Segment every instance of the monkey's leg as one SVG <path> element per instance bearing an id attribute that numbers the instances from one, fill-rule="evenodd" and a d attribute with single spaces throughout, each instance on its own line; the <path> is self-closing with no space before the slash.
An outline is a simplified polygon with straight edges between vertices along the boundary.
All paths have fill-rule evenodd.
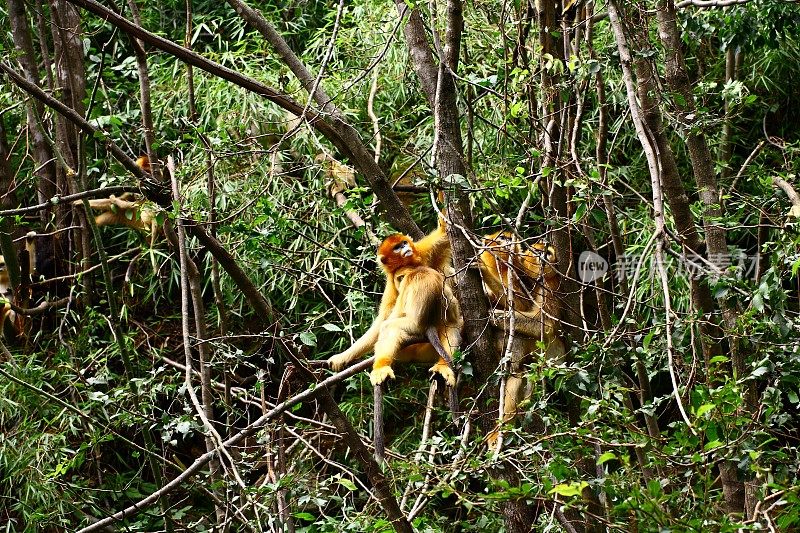
<path id="1" fill-rule="evenodd" d="M 566 348 L 562 339 L 558 337 L 554 337 L 547 347 L 545 354 L 546 361 L 549 363 L 560 364 L 564 362 L 566 353 Z"/>
<path id="2" fill-rule="evenodd" d="M 504 413 L 502 421 L 503 424 L 510 422 L 516 417 L 518 405 L 524 400 L 526 386 L 526 378 L 518 374 L 512 374 L 507 379 L 504 400 Z"/>
<path id="3" fill-rule="evenodd" d="M 339 354 L 335 355 L 328 359 L 329 364 L 333 370 L 338 372 L 347 366 L 351 362 L 367 353 L 368 351 L 372 350 L 376 343 L 383 323 L 382 319 L 378 316 L 369 329 L 350 348 Z"/>
<path id="4" fill-rule="evenodd" d="M 531 311 L 514 310 L 515 320 L 514 328 L 516 334 L 521 334 L 534 339 L 549 339 L 554 336 L 556 329 L 554 321 L 542 315 L 541 310 L 537 308 Z M 490 318 L 493 324 L 504 331 L 509 331 L 510 327 L 510 311 L 503 309 L 495 309 L 490 312 Z"/>
<path id="5" fill-rule="evenodd" d="M 95 217 L 95 222 L 98 227 L 101 227 L 111 225 L 118 225 L 122 223 L 119 220 L 119 214 L 111 211 L 105 211 Z"/>
<path id="6" fill-rule="evenodd" d="M 432 345 L 428 342 L 420 342 L 418 343 L 410 344 L 402 349 L 395 355 L 394 360 L 398 362 L 409 363 L 413 362 L 428 363 L 436 362 L 440 357 Z"/>
<path id="7" fill-rule="evenodd" d="M 460 330 L 446 326 L 448 325 L 441 325 L 437 332 L 439 344 L 437 351 L 442 349 L 444 353 L 440 353 L 440 359 L 429 371 L 439 373 L 444 379 L 447 384 L 446 393 L 450 410 L 452 414 L 454 423 L 457 423 L 460 415 L 458 398 L 456 388 L 455 364 L 452 357 L 453 349 L 459 345 L 460 341 Z"/>
<path id="8" fill-rule="evenodd" d="M 439 353 L 430 342 L 418 342 L 409 345 L 401 349 L 394 357 L 394 361 L 405 363 L 437 363 L 443 361 Z M 440 340 L 443 346 L 447 346 L 446 341 Z M 452 354 L 452 350 L 445 350 Z"/>
<path id="9" fill-rule="evenodd" d="M 516 417 L 518 405 L 522 402 L 525 394 L 525 378 L 517 374 L 511 374 L 506 378 L 505 391 L 503 401 L 503 414 L 498 425 L 492 432 L 487 435 L 486 441 L 489 449 L 499 453 L 502 443 L 500 437 L 502 426 L 512 421 Z"/>
<path id="10" fill-rule="evenodd" d="M 420 337 L 417 333 L 419 327 L 415 320 L 408 317 L 398 317 L 386 321 L 382 324 L 378 338 L 375 344 L 375 360 L 370 377 L 373 386 L 382 383 L 387 379 L 394 379 L 395 376 L 392 367 L 395 358 L 406 344 Z"/>
<path id="11" fill-rule="evenodd" d="M 12 342 L 16 341 L 20 332 L 17 328 L 16 319 L 16 314 L 7 302 L 0 311 L 0 331 L 7 342 Z"/>

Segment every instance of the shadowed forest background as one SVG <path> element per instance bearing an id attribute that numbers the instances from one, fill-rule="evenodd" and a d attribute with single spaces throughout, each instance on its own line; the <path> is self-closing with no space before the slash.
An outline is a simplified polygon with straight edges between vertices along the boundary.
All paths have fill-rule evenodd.
<path id="1" fill-rule="evenodd" d="M 800 528 L 800 197 L 797 192 L 800 155 L 800 6 L 796 1 L 730 0 L 440 2 L 189 0 L 1 0 L 0 5 L 0 306 L 0 523 L 2 531 L 307 531 L 791 531 Z M 381 388 L 385 460 L 376 462 L 373 389 L 365 363 L 335 374 L 325 362 L 363 334 L 374 318 L 385 280 L 375 256 L 378 243 L 397 231 L 418 239 L 435 228 L 444 215 L 454 260 L 450 282 L 463 314 L 455 421 L 441 392 L 432 391 L 427 366 L 395 364 L 396 378 Z M 512 338 L 495 324 L 479 266 L 487 235 L 506 230 L 526 249 L 552 247 L 564 358 L 548 358 L 540 342 L 520 372 L 530 391 L 515 421 L 499 425 L 499 404 L 510 371 Z"/>

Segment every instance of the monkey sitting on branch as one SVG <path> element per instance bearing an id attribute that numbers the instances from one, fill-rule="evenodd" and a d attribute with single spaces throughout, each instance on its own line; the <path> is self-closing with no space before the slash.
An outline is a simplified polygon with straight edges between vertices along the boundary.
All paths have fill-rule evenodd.
<path id="1" fill-rule="evenodd" d="M 458 416 L 458 399 L 456 393 L 456 376 L 453 368 L 452 353 L 460 344 L 463 321 L 458 303 L 444 275 L 445 270 L 451 270 L 451 248 L 445 229 L 444 219 L 440 218 L 437 229 L 418 241 L 401 234 L 392 235 L 383 241 L 378 249 L 377 259 L 387 278 L 377 316 L 368 331 L 347 350 L 328 359 L 331 368 L 337 372 L 356 359 L 374 349 L 375 359 L 370 377 L 374 390 L 374 441 L 376 462 L 382 463 L 384 456 L 384 448 L 381 383 L 395 376 L 392 366 L 394 362 L 411 362 L 434 363 L 429 371 L 442 377 L 448 388 L 448 401 L 455 420 Z"/>
<path id="2" fill-rule="evenodd" d="M 455 387 L 456 379 L 452 366 L 452 351 L 460 345 L 461 316 L 458 304 L 442 272 L 450 262 L 450 246 L 442 221 L 439 227 L 426 237 L 416 242 L 406 235 L 398 234 L 388 237 L 378 248 L 378 259 L 387 279 L 378 314 L 369 330 L 347 350 L 328 359 L 330 366 L 337 371 L 373 349 L 376 357 L 370 377 L 372 385 L 379 385 L 387 379 L 394 378 L 393 362 L 413 362 L 434 363 L 430 371 L 441 375 L 448 386 Z"/>

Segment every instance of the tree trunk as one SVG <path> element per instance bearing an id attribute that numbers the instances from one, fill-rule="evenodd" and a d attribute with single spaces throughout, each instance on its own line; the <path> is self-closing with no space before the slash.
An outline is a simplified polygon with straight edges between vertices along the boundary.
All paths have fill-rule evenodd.
<path id="1" fill-rule="evenodd" d="M 488 302 L 484 294 L 478 270 L 467 266 L 474 263 L 476 252 L 462 232 L 462 228 L 471 232 L 473 216 L 464 190 L 458 182 L 466 179 L 468 172 L 464 161 L 455 80 L 454 75 L 457 71 L 463 20 L 461 0 L 448 0 L 444 50 L 439 50 L 442 60 L 437 68 L 426 38 L 421 18 L 416 10 L 409 10 L 405 2 L 398 2 L 397 7 L 401 17 L 408 15 L 404 33 L 414 67 L 428 101 L 433 107 L 435 126 L 435 165 L 445 188 L 445 199 L 449 218 L 448 233 L 452 246 L 458 298 L 464 318 L 462 346 L 470 346 L 476 382 L 491 384 L 486 387 L 487 396 L 478 404 L 480 411 L 479 425 L 486 434 L 492 430 L 496 420 L 495 402 L 499 395 L 498 387 L 489 383 L 499 364 L 493 330 L 487 327 Z M 512 500 L 502 503 L 501 508 L 508 532 L 528 532 L 536 516 L 536 510 L 521 500 Z M 493 474 L 514 486 L 519 484 L 519 479 L 509 468 Z"/>
<path id="2" fill-rule="evenodd" d="M 568 143 L 563 142 L 577 121 L 571 110 L 570 102 L 563 101 L 559 84 L 559 76 L 540 65 L 542 94 L 540 114 L 545 123 L 540 144 L 543 148 L 542 166 L 552 170 L 542 182 L 547 184 L 544 194 L 546 198 L 545 218 L 557 221 L 551 228 L 549 236 L 557 255 L 557 270 L 562 274 L 556 296 L 561 300 L 564 311 L 562 318 L 562 331 L 567 337 L 578 338 L 579 326 L 583 320 L 581 313 L 581 289 L 576 282 L 576 270 L 573 260 L 573 239 L 570 220 L 568 187 L 563 184 L 568 181 L 570 165 L 561 165 L 561 154 Z M 563 24 L 560 6 L 555 2 L 536 2 L 536 13 L 538 24 L 538 42 L 543 54 L 549 54 L 557 60 L 565 62 L 565 49 L 570 47 L 570 24 Z M 589 510 L 583 525 L 585 531 L 598 531 L 599 526 L 593 516 L 603 516 L 603 507 L 593 489 L 587 487 L 582 493 Z M 580 420 L 580 402 L 571 396 L 567 406 L 569 422 L 576 427 Z M 591 455 L 586 454 L 579 462 L 579 469 L 587 476 L 596 477 L 597 467 Z M 575 521 L 574 512 L 566 517 Z M 561 30 L 560 36 L 555 30 Z"/>
<path id="3" fill-rule="evenodd" d="M 82 30 L 77 9 L 63 0 L 51 0 L 51 25 L 54 48 L 54 62 L 58 87 L 51 87 L 63 103 L 80 115 L 85 116 L 86 85 L 83 53 Z M 83 145 L 80 138 L 80 130 L 73 124 L 58 114 L 56 120 L 56 149 L 59 153 L 56 178 L 56 189 L 61 194 L 73 194 L 87 189 L 85 181 L 85 170 L 82 160 Z M 65 205 L 56 207 L 58 228 L 68 228 L 76 218 L 79 227 L 73 233 L 74 245 L 82 270 L 89 270 L 92 252 L 91 237 L 87 215 L 82 208 Z M 82 277 L 85 304 L 90 306 L 95 292 L 92 274 Z"/>
<path id="4" fill-rule="evenodd" d="M 725 229 L 715 223 L 723 214 L 715 175 L 713 158 L 705 137 L 698 128 L 692 128 L 691 117 L 697 113 L 690 81 L 681 49 L 681 40 L 676 21 L 675 4 L 670 0 L 659 0 L 656 4 L 656 14 L 660 37 L 666 54 L 665 67 L 667 86 L 672 92 L 682 97 L 674 101 L 679 113 L 679 120 L 686 128 L 686 142 L 699 195 L 704 206 L 704 225 L 709 263 L 723 270 L 730 261 Z M 723 296 L 719 300 L 726 329 L 725 336 L 728 342 L 735 379 L 744 379 L 746 372 L 745 356 L 740 352 L 736 329 L 739 312 L 733 304 Z M 744 507 L 744 486 L 738 479 L 735 463 L 729 463 L 720 467 L 724 495 L 730 512 L 741 512 Z M 744 404 L 747 411 L 753 413 L 757 410 L 755 382 L 749 381 L 744 384 Z"/>
<path id="5" fill-rule="evenodd" d="M 689 258 L 703 256 L 704 246 L 698 233 L 695 220 L 690 208 L 690 202 L 680 175 L 674 153 L 667 137 L 657 97 L 660 92 L 656 83 L 657 75 L 648 59 L 637 53 L 632 60 L 636 77 L 638 96 L 648 133 L 657 149 L 658 157 L 657 166 L 666 200 L 670 207 L 680 240 Z M 722 353 L 720 342 L 723 335 L 713 317 L 714 305 L 708 284 L 698 276 L 691 276 L 691 296 L 694 309 L 700 314 L 699 321 L 700 340 L 705 364 L 706 376 L 711 358 Z M 633 14 L 620 16 L 630 29 L 631 50 L 642 51 L 649 48 L 646 19 Z"/>
<path id="6" fill-rule="evenodd" d="M 31 136 L 32 152 L 36 170 L 38 201 L 43 204 L 56 194 L 55 182 L 56 184 L 55 163 L 52 152 L 43 130 L 44 106 L 38 101 L 33 99 L 28 101 L 26 106 L 27 118 L 27 126 Z M 18 59 L 22 67 L 22 71 L 27 81 L 37 86 L 41 86 L 34 49 L 23 0 L 7 0 L 12 37 L 16 48 L 19 53 Z M 47 210 L 41 210 L 40 217 L 43 225 L 49 221 L 50 215 Z"/>
<path id="7" fill-rule="evenodd" d="M 150 82 L 146 51 L 144 47 L 144 43 L 139 39 L 133 38 L 131 39 L 137 64 L 137 69 L 139 76 L 140 100 L 141 114 L 145 145 L 145 151 L 150 162 L 151 172 L 155 177 L 163 175 L 159 170 L 159 160 L 155 151 L 155 130 L 152 116 Z M 135 0 L 128 0 L 128 4 L 133 18 L 137 25 L 141 26 L 141 19 L 137 5 Z"/>

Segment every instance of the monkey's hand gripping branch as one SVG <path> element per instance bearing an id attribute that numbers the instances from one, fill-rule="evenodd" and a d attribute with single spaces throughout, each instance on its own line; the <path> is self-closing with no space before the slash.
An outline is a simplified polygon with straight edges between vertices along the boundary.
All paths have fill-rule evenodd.
<path id="1" fill-rule="evenodd" d="M 452 359 L 441 343 L 436 327 L 432 326 L 426 330 L 426 336 L 428 341 L 434 348 L 438 354 L 446 363 L 446 365 L 438 363 L 431 367 L 430 371 L 435 374 L 440 374 L 444 380 L 446 385 L 455 389 L 456 379 L 454 364 Z"/>
<path id="2" fill-rule="evenodd" d="M 429 327 L 426 332 L 426 337 L 442 359 L 447 363 L 446 367 L 440 363 L 435 364 L 430 370 L 433 374 L 431 379 L 435 379 L 435 374 L 438 373 L 442 376 L 447 386 L 449 407 L 454 421 L 458 420 L 459 414 L 459 405 L 456 388 L 456 377 L 454 363 L 452 359 L 443 346 L 440 341 L 436 327 Z"/>

